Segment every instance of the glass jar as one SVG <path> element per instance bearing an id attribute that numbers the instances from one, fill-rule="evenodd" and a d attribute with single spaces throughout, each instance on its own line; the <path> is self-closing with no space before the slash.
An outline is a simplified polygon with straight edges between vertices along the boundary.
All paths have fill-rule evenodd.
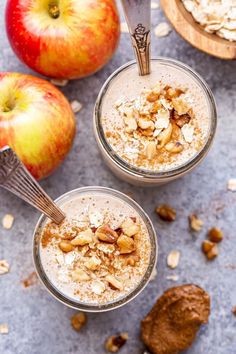
<path id="1" fill-rule="evenodd" d="M 116 176 L 130 183 L 143 186 L 154 186 L 171 181 L 184 175 L 189 172 L 198 165 L 207 154 L 212 143 L 215 134 L 217 122 L 216 106 L 212 92 L 206 83 L 196 72 L 186 65 L 173 59 L 161 58 L 151 59 L 151 74 L 147 76 L 139 76 L 136 63 L 130 62 L 117 69 L 106 81 L 101 90 L 96 101 L 94 112 L 94 131 L 98 146 L 106 163 Z M 114 150 L 108 142 L 103 128 L 102 117 L 111 112 L 114 103 L 123 96 L 130 98 L 138 94 L 144 89 L 150 89 L 160 80 L 166 84 L 172 84 L 174 88 L 181 85 L 196 93 L 196 101 L 201 101 L 207 118 L 209 122 L 207 130 L 206 138 L 202 147 L 196 154 L 179 166 L 161 171 L 153 171 L 140 168 L 130 164 L 119 156 Z"/>
<path id="2" fill-rule="evenodd" d="M 77 299 L 70 297 L 56 287 L 54 282 L 50 278 L 44 268 L 41 255 L 42 246 L 41 243 L 42 232 L 46 224 L 49 219 L 46 216 L 42 215 L 39 220 L 34 231 L 33 250 L 33 258 L 37 274 L 44 285 L 51 295 L 64 304 L 70 307 L 80 310 L 90 312 L 101 312 L 115 309 L 126 304 L 133 299 L 145 288 L 149 281 L 154 268 L 156 266 L 158 247 L 156 234 L 151 221 L 147 215 L 143 210 L 136 202 L 126 195 L 118 191 L 109 188 L 101 187 L 84 187 L 69 192 L 59 197 L 56 202 L 63 210 L 63 205 L 74 200 L 80 196 L 82 197 L 87 196 L 91 196 L 95 194 L 101 195 L 114 200 L 114 199 L 126 204 L 129 208 L 139 215 L 147 230 L 150 243 L 150 253 L 149 262 L 141 281 L 137 284 L 133 290 L 122 297 L 118 298 L 113 301 L 103 304 L 85 303 L 77 300 Z"/>

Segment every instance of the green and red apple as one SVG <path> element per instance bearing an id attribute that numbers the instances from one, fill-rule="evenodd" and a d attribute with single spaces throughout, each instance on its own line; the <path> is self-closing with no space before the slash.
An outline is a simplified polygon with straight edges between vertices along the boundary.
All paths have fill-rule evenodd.
<path id="1" fill-rule="evenodd" d="M 118 43 L 120 32 L 119 18 L 116 5 L 114 0 L 8 0 L 6 7 L 6 28 L 9 40 L 12 47 L 17 56 L 28 66 L 39 73 L 53 78 L 72 79 L 84 77 L 93 73 L 100 69 L 107 63 L 114 53 Z"/>
<path id="2" fill-rule="evenodd" d="M 0 73 L 0 148 L 7 145 L 11 147 L 36 179 L 40 179 L 49 175 L 63 160 L 71 148 L 75 133 L 75 119 L 70 104 L 62 93 L 50 83 L 45 80 L 29 75 L 14 73 Z"/>

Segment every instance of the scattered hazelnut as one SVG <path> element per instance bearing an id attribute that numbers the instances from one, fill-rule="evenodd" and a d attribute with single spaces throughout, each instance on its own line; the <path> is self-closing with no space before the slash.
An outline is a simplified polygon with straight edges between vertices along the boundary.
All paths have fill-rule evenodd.
<path id="1" fill-rule="evenodd" d="M 235 305 L 232 309 L 232 313 L 236 316 L 236 307 Z"/>
<path id="2" fill-rule="evenodd" d="M 163 204 L 161 205 L 155 209 L 156 212 L 162 220 L 170 222 L 175 220 L 176 218 L 176 210 L 170 206 L 166 204 Z"/>
<path id="3" fill-rule="evenodd" d="M 74 330 L 79 331 L 80 331 L 82 327 L 86 324 L 87 320 L 87 317 L 85 313 L 81 312 L 77 313 L 71 317 L 71 324 L 74 329 Z"/>
<path id="4" fill-rule="evenodd" d="M 121 254 L 125 254 L 132 253 L 135 249 L 135 245 L 134 240 L 130 237 L 125 235 L 121 235 L 118 239 L 117 242 L 118 247 L 119 245 L 120 252 Z"/>
<path id="5" fill-rule="evenodd" d="M 128 334 L 126 333 L 122 333 L 116 336 L 111 336 L 106 340 L 105 345 L 105 349 L 110 352 L 113 353 L 114 353 L 118 352 L 121 347 L 125 344 L 128 339 Z"/>
<path id="6" fill-rule="evenodd" d="M 109 227 L 109 225 L 103 225 L 98 228 L 95 234 L 97 238 L 101 241 L 111 243 L 115 243 L 118 237 L 118 234 L 114 230 Z"/>
<path id="7" fill-rule="evenodd" d="M 189 223 L 190 227 L 192 230 L 197 232 L 201 230 L 203 225 L 203 221 L 199 219 L 198 218 L 195 214 L 193 214 L 189 216 Z"/>
<path id="8" fill-rule="evenodd" d="M 202 250 L 204 254 L 206 254 L 213 248 L 215 244 L 213 242 L 206 240 L 205 239 L 202 243 Z"/>
<path id="9" fill-rule="evenodd" d="M 221 242 L 223 239 L 223 232 L 218 228 L 214 227 L 209 230 L 208 234 L 210 241 L 217 243 Z"/>
<path id="10" fill-rule="evenodd" d="M 212 260 L 217 257 L 219 253 L 217 244 L 214 244 L 214 245 L 209 251 L 206 255 L 208 259 L 208 260 Z"/>

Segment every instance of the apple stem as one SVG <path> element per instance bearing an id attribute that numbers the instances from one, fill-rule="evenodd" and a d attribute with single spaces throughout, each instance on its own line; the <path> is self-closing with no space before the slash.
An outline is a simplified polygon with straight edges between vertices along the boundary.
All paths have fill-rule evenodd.
<path id="1" fill-rule="evenodd" d="M 60 14 L 60 10 L 58 5 L 59 4 L 54 1 L 53 3 L 49 4 L 49 8 L 48 9 L 50 16 L 54 19 L 55 19 L 59 18 Z"/>

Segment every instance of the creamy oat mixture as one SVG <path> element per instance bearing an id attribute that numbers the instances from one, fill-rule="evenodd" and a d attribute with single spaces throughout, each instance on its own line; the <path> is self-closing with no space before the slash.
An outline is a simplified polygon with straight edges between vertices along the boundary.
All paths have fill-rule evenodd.
<path id="1" fill-rule="evenodd" d="M 207 32 L 212 33 L 216 33 L 217 35 L 230 41 L 236 41 L 236 0 L 182 0 L 186 8 L 192 15 L 196 21 L 202 25 Z"/>
<path id="2" fill-rule="evenodd" d="M 126 203 L 115 197 L 92 194 L 78 197 L 62 206 L 68 218 L 62 224 L 58 226 L 51 222 L 47 223 L 42 233 L 40 251 L 41 262 L 48 278 L 56 288 L 67 296 L 81 302 L 100 305 L 123 297 L 135 289 L 142 279 L 148 267 L 150 256 L 150 241 L 148 231 L 143 221 L 135 210 Z"/>
<path id="3" fill-rule="evenodd" d="M 201 150 L 206 140 L 207 128 L 207 118 L 200 115 L 196 108 L 198 104 L 197 99 L 188 88 L 168 85 L 159 81 L 150 89 L 146 89 L 142 91 L 135 97 L 122 97 L 114 103 L 113 109 L 117 112 L 118 119 L 111 124 L 109 115 L 103 116 L 103 125 L 106 138 L 109 143 L 117 155 L 133 166 L 147 170 L 160 171 L 167 170 L 181 165 L 189 160 Z"/>

